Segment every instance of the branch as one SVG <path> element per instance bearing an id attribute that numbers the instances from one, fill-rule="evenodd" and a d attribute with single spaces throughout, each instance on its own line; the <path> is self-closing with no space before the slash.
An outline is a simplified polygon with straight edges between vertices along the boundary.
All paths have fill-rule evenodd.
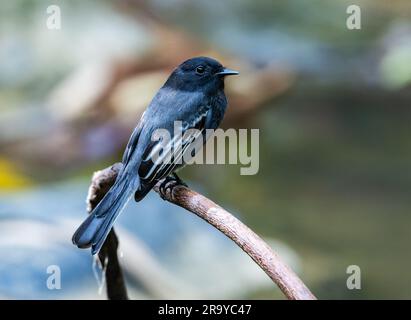
<path id="1" fill-rule="evenodd" d="M 163 199 L 188 210 L 201 218 L 223 233 L 233 241 L 255 261 L 281 290 L 288 299 L 297 300 L 314 300 L 316 298 L 298 277 L 267 244 L 261 238 L 245 225 L 231 214 L 207 198 L 183 185 L 175 185 L 171 188 L 160 188 L 162 180 L 153 188 Z M 101 199 L 114 182 L 122 165 L 120 162 L 94 174 L 92 185 L 90 188 L 89 199 L 95 194 L 101 195 Z M 111 241 L 108 237 L 103 247 L 105 249 L 107 242 Z M 109 288 L 109 279 L 107 275 L 107 288 Z M 119 269 L 118 260 L 114 259 L 114 263 L 116 263 Z M 121 280 L 121 284 L 125 291 L 124 282 Z M 112 283 L 113 288 L 119 284 Z M 114 250 L 115 259 L 117 258 L 116 251 Z"/>

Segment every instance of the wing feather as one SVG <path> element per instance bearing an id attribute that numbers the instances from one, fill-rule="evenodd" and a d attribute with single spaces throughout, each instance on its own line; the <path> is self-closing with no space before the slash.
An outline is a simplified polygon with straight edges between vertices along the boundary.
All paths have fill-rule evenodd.
<path id="1" fill-rule="evenodd" d="M 182 131 L 181 136 L 177 135 L 173 137 L 165 147 L 163 141 L 157 141 L 148 148 L 145 153 L 146 155 L 140 165 L 139 174 L 143 183 L 150 184 L 154 181 L 158 181 L 172 173 L 175 168 L 185 165 L 182 160 L 185 152 L 191 144 L 204 133 L 206 119 L 211 111 L 210 108 L 206 108 L 206 109 L 189 121 L 183 122 Z M 161 155 L 154 159 L 154 155 L 158 155 L 160 150 L 162 150 Z M 198 129 L 191 134 L 189 129 Z"/>

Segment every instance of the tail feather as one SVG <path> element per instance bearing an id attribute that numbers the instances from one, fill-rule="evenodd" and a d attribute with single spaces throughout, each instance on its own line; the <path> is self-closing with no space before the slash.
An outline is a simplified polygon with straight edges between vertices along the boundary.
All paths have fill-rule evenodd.
<path id="1" fill-rule="evenodd" d="M 92 247 L 92 255 L 96 254 L 101 248 L 117 217 L 122 211 L 140 183 L 137 175 L 132 176 L 126 172 L 122 171 L 119 175 L 115 183 L 109 191 L 81 225 L 74 234 L 72 238 L 73 243 L 80 248 L 85 248 Z"/>

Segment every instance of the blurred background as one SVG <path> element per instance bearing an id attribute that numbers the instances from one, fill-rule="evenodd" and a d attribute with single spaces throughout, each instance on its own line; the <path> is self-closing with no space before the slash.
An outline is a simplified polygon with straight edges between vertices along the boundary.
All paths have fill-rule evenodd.
<path id="1" fill-rule="evenodd" d="M 230 105 L 222 127 L 260 128 L 260 170 L 256 176 L 241 176 L 236 165 L 189 166 L 180 175 L 191 186 L 232 212 L 267 241 L 297 272 L 318 298 L 338 299 L 411 298 L 411 254 L 410 250 L 411 204 L 411 1 L 357 0 L 362 15 L 361 30 L 347 30 L 347 8 L 353 1 L 196 0 L 110 1 L 28 1 L 16 0 L 0 4 L 0 299 L 105 299 L 98 285 L 101 274 L 87 250 L 79 250 L 71 244 L 71 235 L 86 215 L 85 200 L 92 173 L 120 160 L 129 136 L 144 109 L 172 69 L 187 58 L 199 55 L 213 56 L 242 75 L 226 80 Z M 151 194 L 139 204 L 130 203 L 116 225 L 120 241 L 120 259 L 125 271 L 130 297 L 138 299 L 181 298 L 247 298 L 284 299 L 270 280 L 241 250 L 210 226 L 193 215 L 161 200 L 156 194 Z M 346 268 L 357 264 L 361 269 L 361 290 L 348 290 Z M 61 29 L 47 29 L 47 7 L 53 4 L 61 8 Z M 49 290 L 46 285 L 50 264 L 61 268 L 61 290 Z"/>

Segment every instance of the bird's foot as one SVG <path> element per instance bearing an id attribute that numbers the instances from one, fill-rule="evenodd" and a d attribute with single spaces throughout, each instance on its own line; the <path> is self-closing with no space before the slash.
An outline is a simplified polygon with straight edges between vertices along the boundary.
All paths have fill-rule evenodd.
<path id="1" fill-rule="evenodd" d="M 173 178 L 176 180 L 179 185 L 183 186 L 188 188 L 188 186 L 176 173 L 172 173 Z"/>
<path id="2" fill-rule="evenodd" d="M 173 173 L 165 178 L 159 187 L 160 195 L 163 200 L 166 200 L 167 197 L 171 197 L 173 193 L 173 189 L 176 187 L 181 186 L 188 187 L 187 184 L 182 181 L 177 175 L 178 174 Z"/>

